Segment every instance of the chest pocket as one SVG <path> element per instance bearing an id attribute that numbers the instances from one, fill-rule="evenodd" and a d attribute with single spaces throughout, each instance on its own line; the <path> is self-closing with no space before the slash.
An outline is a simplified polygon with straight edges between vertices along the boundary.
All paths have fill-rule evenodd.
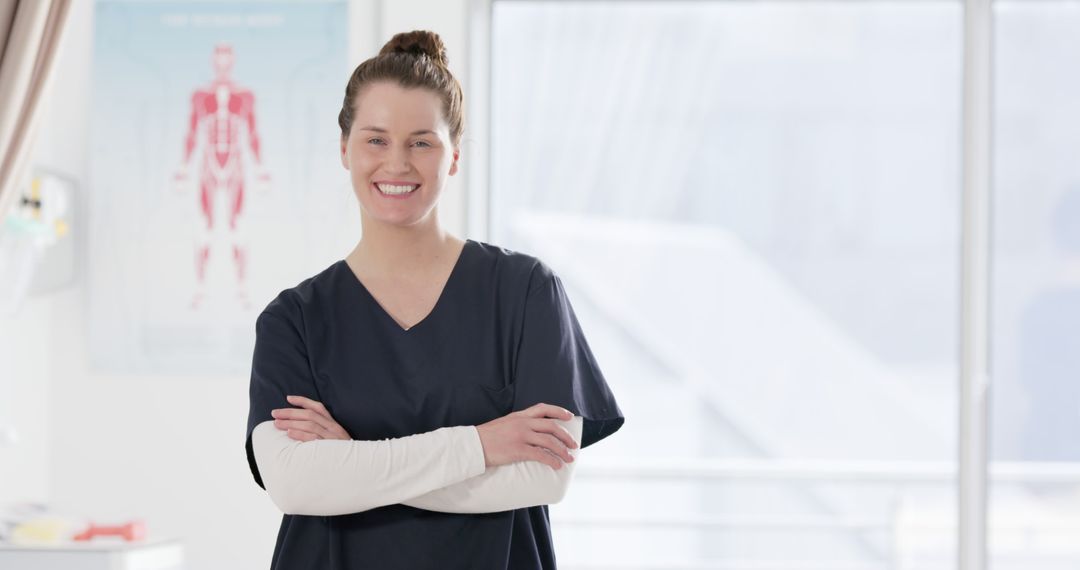
<path id="1" fill-rule="evenodd" d="M 451 408 L 447 410 L 447 425 L 478 425 L 509 414 L 512 409 L 515 385 L 511 384 L 504 387 L 494 388 L 486 385 L 469 382 L 463 382 L 454 387 L 453 391 L 448 400 L 451 404 Z"/>

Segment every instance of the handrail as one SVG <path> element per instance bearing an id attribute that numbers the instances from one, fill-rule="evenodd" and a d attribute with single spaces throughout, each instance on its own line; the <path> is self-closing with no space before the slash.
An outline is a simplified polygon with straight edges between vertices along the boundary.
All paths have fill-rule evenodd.
<path id="1" fill-rule="evenodd" d="M 741 515 L 663 516 L 585 516 L 563 515 L 553 512 L 551 519 L 554 525 L 581 526 L 592 526 L 608 528 L 642 527 L 736 529 L 800 530 L 809 529 L 859 531 L 892 531 L 894 525 L 880 518 L 838 517 L 791 515 L 746 516 Z"/>
<path id="2" fill-rule="evenodd" d="M 551 519 L 554 526 L 569 526 L 615 528 L 664 528 L 671 529 L 684 528 L 703 529 L 774 530 L 798 531 L 803 530 L 825 531 L 832 530 L 876 532 L 895 532 L 895 521 L 886 521 L 880 518 L 838 517 L 794 515 L 744 516 L 737 515 L 701 516 L 599 516 L 595 515 L 581 516 L 558 514 L 554 510 Z M 1080 531 L 1080 514 L 1074 516 L 1054 515 L 1038 520 L 1012 520 L 1006 519 L 994 521 L 991 526 L 995 532 L 1010 533 L 1027 533 L 1033 530 L 1058 532 L 1065 531 Z M 917 522 L 906 522 L 902 525 L 907 531 L 930 530 L 939 530 L 942 525 Z"/>
<path id="3" fill-rule="evenodd" d="M 559 567 L 568 570 L 894 570 L 893 565 L 884 562 L 878 563 L 840 560 L 834 561 L 819 561 L 811 562 L 795 560 L 746 561 L 732 560 L 720 560 L 712 562 L 634 562 L 613 564 L 609 563 L 560 563 Z"/>
<path id="4" fill-rule="evenodd" d="M 714 479 L 734 480 L 739 479 L 785 481 L 850 481 L 866 483 L 890 483 L 921 484 L 956 483 L 957 473 L 955 462 L 877 461 L 840 460 L 672 458 L 663 460 L 590 459 L 575 467 L 575 478 L 687 480 Z M 991 462 L 989 469 L 992 482 L 1007 483 L 1080 484 L 1080 462 Z"/>
<path id="5" fill-rule="evenodd" d="M 958 475 L 956 462 L 774 459 L 671 458 L 642 460 L 591 458 L 575 468 L 574 479 L 674 481 L 832 482 L 886 484 L 899 490 L 910 485 L 956 485 Z M 956 527 L 956 516 L 937 519 L 908 519 L 901 522 L 896 509 L 884 516 L 806 515 L 798 514 L 734 515 L 664 514 L 651 515 L 597 514 L 576 515 L 553 509 L 551 518 L 554 528 L 650 529 L 771 530 L 790 532 L 840 532 L 873 533 L 895 536 L 902 525 L 904 532 L 933 533 Z M 738 560 L 724 559 L 678 563 L 674 562 L 594 563 L 563 562 L 568 570 L 765 570 L 896 570 L 897 552 L 891 549 L 884 561 Z M 989 483 L 1080 484 L 1080 462 L 992 462 L 989 467 Z M 1028 517 L 998 517 L 989 524 L 996 536 L 1029 536 L 1034 532 L 1080 535 L 1080 513 L 1043 513 L 1036 519 Z"/>

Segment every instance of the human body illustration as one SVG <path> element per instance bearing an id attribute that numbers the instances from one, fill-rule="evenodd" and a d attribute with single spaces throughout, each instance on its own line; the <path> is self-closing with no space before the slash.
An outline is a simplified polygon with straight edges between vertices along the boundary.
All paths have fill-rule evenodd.
<path id="1" fill-rule="evenodd" d="M 245 284 L 248 255 L 247 247 L 240 238 L 239 225 L 245 199 L 244 163 L 241 136 L 245 130 L 251 154 L 256 166 L 256 179 L 263 184 L 269 183 L 269 177 L 261 163 L 259 136 L 256 127 L 254 93 L 236 84 L 231 78 L 234 56 L 231 45 L 222 43 L 215 47 L 212 59 L 216 78 L 209 84 L 193 92 L 182 163 L 174 176 L 178 182 L 186 182 L 188 165 L 196 148 L 201 148 L 197 177 L 199 194 L 200 230 L 196 238 L 194 266 L 197 288 L 191 303 L 192 309 L 199 309 L 205 297 L 206 275 L 215 225 L 223 223 L 231 242 L 229 254 L 234 265 L 238 300 L 247 307 Z M 218 194 L 224 195 L 225 212 L 217 211 Z"/>
<path id="2" fill-rule="evenodd" d="M 340 157 L 360 206 L 362 235 L 352 252 L 318 273 L 279 293 L 257 317 L 245 450 L 253 478 L 283 514 L 271 569 L 361 570 L 536 570 L 556 568 L 548 508 L 566 495 L 580 451 L 620 430 L 624 417 L 589 346 L 558 274 L 539 258 L 484 242 L 455 237 L 440 226 L 437 204 L 449 178 L 457 172 L 463 121 L 461 87 L 447 68 L 445 49 L 435 33 L 420 31 L 395 35 L 376 56 L 360 64 L 350 77 L 339 117 L 341 132 Z"/>

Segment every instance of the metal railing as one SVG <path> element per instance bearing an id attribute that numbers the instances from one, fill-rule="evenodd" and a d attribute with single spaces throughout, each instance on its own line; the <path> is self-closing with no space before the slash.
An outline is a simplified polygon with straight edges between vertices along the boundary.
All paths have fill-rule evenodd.
<path id="1" fill-rule="evenodd" d="M 957 467 L 955 462 L 867 461 L 770 459 L 721 459 L 675 458 L 662 461 L 594 459 L 575 469 L 575 478 L 629 479 L 638 480 L 662 479 L 667 480 L 698 480 L 717 479 L 728 480 L 813 481 L 906 484 L 933 483 L 956 483 Z M 989 469 L 991 480 L 996 483 L 1029 483 L 1080 484 L 1080 463 L 1048 462 L 991 462 Z"/>
<path id="2" fill-rule="evenodd" d="M 901 563 L 903 555 L 895 541 L 902 530 L 895 502 L 889 516 L 805 515 L 696 515 L 563 515 L 557 508 L 551 512 L 554 527 L 575 527 L 579 529 L 648 530 L 758 530 L 860 533 L 873 532 L 892 537 L 894 542 L 887 558 L 869 561 L 849 560 L 746 560 L 724 559 L 694 562 L 575 563 L 567 562 L 559 566 L 572 570 L 639 570 L 654 569 L 677 570 L 887 570 L 943 567 Z M 574 478 L 581 481 L 708 482 L 843 483 L 881 485 L 895 489 L 898 495 L 907 487 L 957 485 L 958 479 L 957 464 L 948 462 L 800 460 L 784 459 L 684 459 L 667 460 L 595 459 L 576 468 Z M 1080 463 L 991 462 L 988 483 L 992 485 L 1045 485 L 1080 486 Z M 1036 544 L 1039 533 L 1053 533 L 1080 536 L 1080 511 L 1073 514 L 1036 518 L 1005 518 L 993 521 L 992 532 L 1026 537 L 1029 545 Z M 902 531 L 908 533 L 957 533 L 956 511 L 940 520 L 904 521 Z M 949 559 L 947 567 L 953 567 L 956 561 Z"/>

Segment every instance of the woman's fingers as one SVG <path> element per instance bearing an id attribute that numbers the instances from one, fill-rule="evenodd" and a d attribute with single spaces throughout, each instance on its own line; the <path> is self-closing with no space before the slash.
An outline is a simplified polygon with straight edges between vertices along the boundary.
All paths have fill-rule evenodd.
<path id="1" fill-rule="evenodd" d="M 568 420 L 573 418 L 573 413 L 561 407 L 544 403 L 539 403 L 517 413 L 530 417 L 537 418 L 549 417 L 557 419 Z"/>
<path id="2" fill-rule="evenodd" d="M 554 421 L 546 419 L 532 421 L 529 426 L 533 431 L 543 433 L 549 433 L 556 437 L 567 447 L 574 449 L 579 448 L 578 444 L 568 430 Z"/>
<path id="3" fill-rule="evenodd" d="M 300 431 L 308 433 L 323 439 L 327 439 L 330 434 L 324 427 L 314 422 L 306 421 L 290 420 L 274 419 L 275 428 L 293 431 Z"/>
<path id="4" fill-rule="evenodd" d="M 557 457 L 547 452 L 543 449 L 538 447 L 532 447 L 528 453 L 528 459 L 541 462 L 557 470 L 562 468 L 563 462 Z"/>
<path id="5" fill-rule="evenodd" d="M 325 407 L 319 402 L 305 398 L 289 396 L 289 399 L 298 398 L 296 403 L 308 408 L 283 408 L 272 410 L 271 415 L 278 420 L 288 420 L 307 421 L 320 425 L 323 431 L 316 432 L 325 439 L 338 439 L 347 440 L 352 438 L 347 431 L 331 417 Z"/>
<path id="6" fill-rule="evenodd" d="M 540 433 L 534 433 L 527 443 L 539 447 L 546 449 L 563 461 L 571 463 L 574 459 L 564 443 L 552 435 Z"/>
<path id="7" fill-rule="evenodd" d="M 308 432 L 295 429 L 291 429 L 287 430 L 288 437 L 295 440 L 304 441 L 311 441 L 321 439 L 320 437 L 314 434 Z"/>
<path id="8" fill-rule="evenodd" d="M 312 410 L 316 413 L 332 420 L 332 417 L 328 411 L 322 403 L 302 396 L 290 395 L 286 396 L 286 398 L 289 403 L 293 405 Z"/>
<path id="9" fill-rule="evenodd" d="M 283 408 L 272 410 L 271 414 L 275 419 L 282 420 L 302 420 L 318 424 L 325 429 L 329 430 L 334 422 L 311 410 Z"/>
<path id="10" fill-rule="evenodd" d="M 477 426 L 485 456 L 485 465 L 490 466 L 498 466 L 520 461 L 537 461 L 549 466 L 553 469 L 559 469 L 577 460 L 572 450 L 581 447 L 568 429 L 563 427 L 561 419 L 550 419 L 544 416 L 553 413 L 558 416 L 559 407 L 542 404 L 514 412 Z M 571 414 L 566 421 L 574 419 Z"/>

